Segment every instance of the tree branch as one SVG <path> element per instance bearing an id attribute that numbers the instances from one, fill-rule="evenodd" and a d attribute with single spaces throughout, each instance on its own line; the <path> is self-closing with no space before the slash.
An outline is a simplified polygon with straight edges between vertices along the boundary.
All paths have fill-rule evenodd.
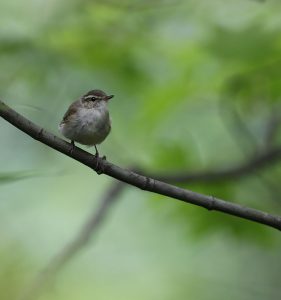
<path id="1" fill-rule="evenodd" d="M 240 164 L 232 166 L 222 169 L 206 171 L 190 172 L 178 172 L 170 175 L 152 174 L 151 176 L 155 177 L 161 181 L 165 181 L 171 183 L 175 183 L 200 182 L 211 182 L 221 180 L 227 180 L 240 178 L 244 176 L 247 176 L 255 171 L 268 166 L 281 158 L 281 147 L 277 146 L 255 156 L 249 160 Z"/>
<path id="2" fill-rule="evenodd" d="M 80 231 L 69 244 L 64 247 L 61 252 L 57 254 L 35 278 L 34 280 L 27 288 L 20 297 L 19 300 L 31 300 L 37 298 L 42 291 L 50 282 L 59 271 L 84 247 L 88 244 L 90 240 L 98 231 L 102 223 L 105 219 L 109 211 L 112 206 L 117 200 L 122 192 L 125 185 L 119 181 L 115 181 L 110 187 L 102 198 L 98 207 L 93 212 L 83 225 Z"/>
<path id="3" fill-rule="evenodd" d="M 1 101 L 0 102 L 0 116 L 16 127 L 35 139 L 64 154 L 78 161 L 96 171 L 102 168 L 103 173 L 119 180 L 137 187 L 141 189 L 166 196 L 199 206 L 204 207 L 209 210 L 215 210 L 259 223 L 267 225 L 277 229 L 281 230 L 281 217 L 250 208 L 241 205 L 228 202 L 214 197 L 201 194 L 156 180 L 152 178 L 138 174 L 132 171 L 121 168 L 107 161 L 96 158 L 89 153 L 77 147 L 72 152 L 72 148 L 71 144 L 48 132 L 30 121 L 13 110 Z"/>

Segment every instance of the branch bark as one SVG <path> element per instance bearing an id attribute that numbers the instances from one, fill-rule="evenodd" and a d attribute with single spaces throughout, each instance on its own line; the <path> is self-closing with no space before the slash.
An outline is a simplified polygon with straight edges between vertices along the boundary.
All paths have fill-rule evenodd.
<path id="1" fill-rule="evenodd" d="M 71 144 L 52 134 L 27 119 L 6 105 L 4 102 L 0 101 L 0 116 L 13 125 L 33 138 L 64 154 L 89 167 L 97 172 L 101 170 L 105 174 L 124 182 L 144 190 L 170 197 L 188 203 L 203 207 L 209 210 L 214 210 L 222 212 L 245 219 L 266 225 L 281 230 L 281 217 L 247 207 L 222 200 L 214 197 L 201 194 L 185 189 L 145 176 L 136 173 L 130 170 L 123 169 L 107 161 L 95 157 L 89 153 L 77 147 L 72 151 Z"/>

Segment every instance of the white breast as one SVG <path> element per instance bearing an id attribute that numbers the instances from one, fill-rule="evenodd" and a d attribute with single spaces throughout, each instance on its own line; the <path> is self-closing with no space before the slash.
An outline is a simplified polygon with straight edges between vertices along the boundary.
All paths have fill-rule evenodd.
<path id="1" fill-rule="evenodd" d="M 90 108 L 92 109 L 84 108 L 80 108 L 75 115 L 69 122 L 63 124 L 60 129 L 63 135 L 70 139 L 82 144 L 89 145 L 95 145 L 100 143 L 106 138 L 110 131 L 111 127 L 109 114 L 105 103 L 96 108 Z"/>

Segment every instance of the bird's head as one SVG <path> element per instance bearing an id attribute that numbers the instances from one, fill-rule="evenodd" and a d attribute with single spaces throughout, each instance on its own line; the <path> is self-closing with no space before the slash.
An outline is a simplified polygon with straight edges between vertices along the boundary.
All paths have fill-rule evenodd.
<path id="1" fill-rule="evenodd" d="M 96 90 L 91 90 L 84 95 L 82 97 L 82 101 L 85 102 L 94 102 L 107 101 L 114 97 L 114 95 L 108 95 L 104 92 L 102 90 L 94 89 Z"/>

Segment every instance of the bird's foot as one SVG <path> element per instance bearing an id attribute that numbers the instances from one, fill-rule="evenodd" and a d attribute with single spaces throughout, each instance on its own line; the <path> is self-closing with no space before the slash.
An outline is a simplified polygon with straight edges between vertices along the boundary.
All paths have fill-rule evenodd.
<path id="1" fill-rule="evenodd" d="M 72 139 L 71 144 L 70 154 L 72 157 L 73 152 L 75 148 L 75 144 L 73 140 Z"/>
<path id="2" fill-rule="evenodd" d="M 105 167 L 103 161 L 107 160 L 106 159 L 106 156 L 104 156 L 100 157 L 99 155 L 95 155 L 96 159 L 96 163 L 95 170 L 98 175 L 103 174 L 101 173 L 105 173 L 104 172 Z"/>

